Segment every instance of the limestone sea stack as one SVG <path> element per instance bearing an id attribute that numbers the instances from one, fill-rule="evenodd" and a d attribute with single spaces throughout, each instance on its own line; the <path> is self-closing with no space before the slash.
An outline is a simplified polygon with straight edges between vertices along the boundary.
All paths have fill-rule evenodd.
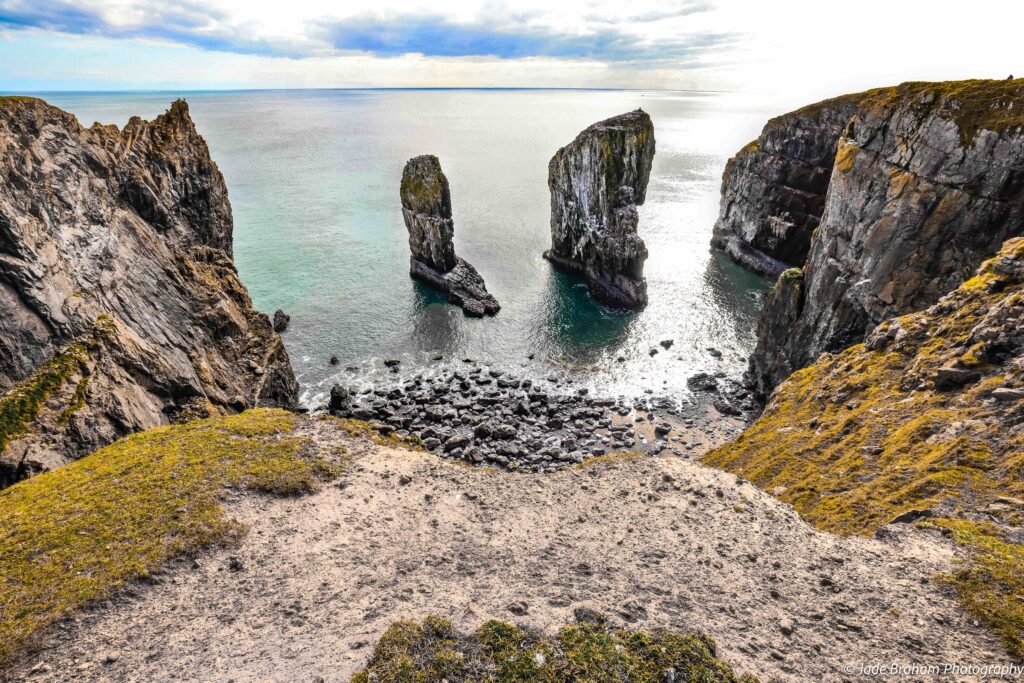
<path id="1" fill-rule="evenodd" d="M 0 309 L 0 485 L 61 465 L 130 433 L 171 422 L 240 411 L 255 406 L 295 407 L 299 390 L 286 351 L 268 316 L 255 310 L 232 261 L 232 215 L 224 180 L 190 117 L 186 102 L 178 101 L 152 122 L 133 117 L 123 129 L 96 124 L 86 129 L 71 115 L 35 98 L 5 97 L 0 98 Z"/>
<path id="2" fill-rule="evenodd" d="M 557 268 L 583 276 L 593 297 L 611 306 L 632 309 L 642 309 L 648 302 L 643 266 L 648 254 L 645 243 L 637 233 L 639 219 L 636 206 L 644 203 L 655 147 L 653 124 L 648 114 L 639 109 L 594 124 L 579 134 L 573 142 L 558 150 L 549 163 L 548 182 L 551 198 L 551 223 L 552 247 L 543 255 Z"/>
<path id="3" fill-rule="evenodd" d="M 484 280 L 473 266 L 455 254 L 453 241 L 454 231 L 449 183 L 436 156 L 424 155 L 409 160 L 404 169 L 400 191 L 404 221 L 408 231 L 411 254 L 410 263 L 410 275 L 447 294 L 451 302 L 461 307 L 467 316 L 476 317 L 496 314 L 500 309 L 497 300 L 487 292 Z"/>

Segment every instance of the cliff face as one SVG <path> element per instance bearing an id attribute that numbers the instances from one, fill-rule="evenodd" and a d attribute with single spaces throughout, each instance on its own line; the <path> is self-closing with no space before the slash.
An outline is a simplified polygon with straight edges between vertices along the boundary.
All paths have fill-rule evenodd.
<path id="1" fill-rule="evenodd" d="M 400 190 L 404 222 L 409 233 L 411 276 L 447 293 L 451 302 L 462 307 L 467 316 L 477 317 L 496 314 L 500 309 L 497 300 L 487 292 L 484 280 L 472 265 L 456 255 L 453 242 L 454 230 L 449 184 L 436 156 L 424 155 L 409 160 L 404 169 Z"/>
<path id="2" fill-rule="evenodd" d="M 551 221 L 552 247 L 543 255 L 557 267 L 582 275 L 594 297 L 611 305 L 626 308 L 643 308 L 647 302 L 646 282 L 643 276 L 643 266 L 647 256 L 646 246 L 637 233 L 639 219 L 636 206 L 643 204 L 655 149 L 654 129 L 650 118 L 642 109 L 596 123 L 585 130 L 571 143 L 557 152 L 549 163 L 548 183 L 551 194 Z"/>
<path id="3" fill-rule="evenodd" d="M 232 218 L 224 181 L 181 100 L 151 123 L 134 118 L 122 129 L 97 124 L 86 130 L 69 114 L 32 98 L 0 98 L 0 279 L 0 447 L 0 479 L 7 482 L 66 463 L 124 435 L 170 421 L 244 409 L 258 405 L 294 407 L 298 388 L 284 347 L 266 315 L 255 311 L 231 260 Z"/>
<path id="4" fill-rule="evenodd" d="M 1020 81 L 968 81 L 949 83 L 913 83 L 872 91 L 858 97 L 856 109 L 839 141 L 820 225 L 814 232 L 798 285 L 778 283 L 766 301 L 759 326 L 758 343 L 750 363 L 750 375 L 758 390 L 765 395 L 791 372 L 811 363 L 822 351 L 836 351 L 862 340 L 880 321 L 924 308 L 962 282 L 986 258 L 994 254 L 1004 240 L 1024 232 L 1024 84 Z"/>
<path id="5" fill-rule="evenodd" d="M 924 311 L 882 322 L 864 342 L 835 355 L 823 354 L 816 363 L 793 374 L 777 388 L 761 417 L 738 440 L 711 453 L 705 461 L 742 475 L 794 505 L 803 516 L 824 529 L 845 533 L 869 533 L 894 520 L 928 519 L 969 548 L 970 563 L 952 579 L 969 610 L 1001 631 L 1018 656 L 1024 652 L 1024 607 L 1018 597 L 1024 589 L 1024 538 L 1019 529 L 1024 520 L 1024 237 L 1008 241 L 998 256 L 985 263 L 974 277 Z"/>
<path id="6" fill-rule="evenodd" d="M 839 140 L 863 95 L 857 94 L 828 100 L 769 120 L 759 137 L 728 161 L 722 180 L 720 214 L 714 228 L 713 245 L 725 250 L 732 259 L 751 270 L 765 275 L 776 276 L 789 267 L 803 264 L 810 248 L 811 237 L 821 218 Z"/>

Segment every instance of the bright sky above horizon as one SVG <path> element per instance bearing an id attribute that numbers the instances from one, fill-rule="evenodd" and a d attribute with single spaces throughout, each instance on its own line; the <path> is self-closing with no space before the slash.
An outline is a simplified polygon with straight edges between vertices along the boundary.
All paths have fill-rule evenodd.
<path id="1" fill-rule="evenodd" d="M 1024 3 L 1008 1 L 830 0 L 632 0 L 628 2 L 601 0 L 454 0 L 444 3 L 409 0 L 268 2 L 259 0 L 0 0 L 0 91 L 326 87 L 574 87 L 727 90 L 771 94 L 794 103 L 903 80 L 941 80 L 973 77 L 1003 78 L 1015 71 L 1024 77 L 1024 52 L 1019 37 L 1024 18 Z"/>

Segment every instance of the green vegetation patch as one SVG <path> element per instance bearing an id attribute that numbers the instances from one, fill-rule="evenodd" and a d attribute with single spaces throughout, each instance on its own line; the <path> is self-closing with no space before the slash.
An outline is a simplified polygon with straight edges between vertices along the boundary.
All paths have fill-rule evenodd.
<path id="1" fill-rule="evenodd" d="M 60 389 L 77 374 L 83 373 L 87 358 L 87 347 L 83 342 L 67 346 L 44 364 L 29 378 L 14 386 L 0 398 L 0 453 L 4 452 L 11 441 L 28 432 L 31 424 L 39 414 L 46 400 Z M 85 387 L 80 383 L 82 404 L 84 405 Z"/>
<path id="2" fill-rule="evenodd" d="M 970 144 L 979 130 L 989 130 L 998 133 L 1024 126 L 1024 79 L 1004 80 L 973 79 L 961 81 L 927 82 L 908 82 L 897 86 L 869 91 L 861 106 L 875 108 L 889 108 L 909 105 L 922 115 L 936 114 L 953 122 L 959 127 L 962 143 L 966 146 Z"/>
<path id="3" fill-rule="evenodd" d="M 501 621 L 488 621 L 472 634 L 457 633 L 449 620 L 429 616 L 423 622 L 401 621 L 394 623 L 382 636 L 371 656 L 368 666 L 353 677 L 353 683 L 408 683 L 446 680 L 450 683 L 477 681 L 492 683 L 532 682 L 563 683 L 586 681 L 591 683 L 656 682 L 674 680 L 706 683 L 757 682 L 752 675 L 737 676 L 727 664 L 716 657 L 715 644 L 710 638 L 697 634 L 680 634 L 666 631 L 644 632 L 612 629 L 596 621 L 564 626 L 556 637 L 549 638 Z"/>
<path id="4" fill-rule="evenodd" d="M 1024 500 L 1024 432 L 1012 424 L 1021 407 L 989 400 L 994 388 L 1020 385 L 1024 378 L 1001 360 L 1001 343 L 988 342 L 988 328 L 1000 319 L 1010 324 L 1024 313 L 1024 285 L 1007 263 L 1024 263 L 1024 238 L 1007 241 L 998 257 L 983 264 L 978 274 L 931 309 L 882 323 L 877 331 L 893 339 L 870 350 L 862 343 L 835 355 L 823 355 L 815 364 L 792 374 L 775 392 L 761 417 L 734 441 L 707 454 L 705 463 L 740 474 L 794 506 L 806 520 L 825 530 L 843 534 L 868 534 L 911 510 L 932 509 L 949 519 L 934 521 L 956 531 L 968 554 L 967 566 L 954 579 L 966 608 L 1003 635 L 1009 647 L 1024 657 L 1021 612 L 1024 602 L 1023 579 L 1009 580 L 1010 576 L 1024 577 L 1024 547 L 978 531 L 969 520 L 991 515 L 1003 499 Z M 934 386 L 937 369 L 950 366 L 968 368 L 978 373 L 978 380 L 957 388 L 940 390 Z M 1024 510 L 1012 504 L 998 519 L 1005 527 L 1019 527 L 1024 520 Z"/>
<path id="5" fill-rule="evenodd" d="M 218 499 L 226 486 L 286 495 L 314 491 L 319 481 L 336 476 L 343 465 L 307 455 L 303 439 L 291 435 L 298 418 L 283 410 L 255 410 L 236 415 L 212 418 L 183 425 L 160 427 L 125 438 L 65 467 L 28 479 L 0 492 L 0 664 L 9 660 L 43 627 L 130 581 L 153 572 L 169 559 L 215 543 L 236 539 L 244 529 L 226 517 Z"/>
<path id="6" fill-rule="evenodd" d="M 45 104 L 45 102 L 39 98 L 24 96 L 0 96 L 0 108 L 15 106 L 21 104 Z"/>
<path id="7" fill-rule="evenodd" d="M 802 282 L 804 277 L 802 269 L 794 267 L 781 272 L 780 279 L 787 282 Z"/>
<path id="8" fill-rule="evenodd" d="M 364 439 L 381 446 L 397 449 L 414 450 L 422 450 L 422 441 L 419 437 L 414 435 L 404 438 L 397 436 L 391 431 L 384 433 L 375 425 L 367 421 L 348 418 L 340 418 L 327 414 L 318 414 L 317 419 L 329 421 L 336 425 L 346 433 L 354 437 Z"/>
<path id="9" fill-rule="evenodd" d="M 1006 541 L 997 527 L 990 523 L 962 520 L 941 519 L 924 523 L 919 526 L 936 528 L 950 535 L 968 551 L 969 558 L 964 568 L 941 579 L 955 588 L 967 612 L 996 629 L 1014 654 L 1024 658 L 1024 546 Z"/>

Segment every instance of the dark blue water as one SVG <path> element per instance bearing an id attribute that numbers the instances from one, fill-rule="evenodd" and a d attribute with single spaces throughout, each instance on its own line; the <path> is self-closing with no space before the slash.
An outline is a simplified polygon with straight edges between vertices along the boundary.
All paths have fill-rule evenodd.
<path id="1" fill-rule="evenodd" d="M 571 374 L 601 393 L 634 395 L 648 389 L 686 399 L 685 378 L 698 371 L 739 372 L 753 342 L 753 329 L 766 283 L 708 250 L 721 173 L 728 156 L 755 136 L 769 112 L 739 96 L 679 92 L 425 90 L 371 91 L 274 91 L 183 94 L 227 181 L 235 217 L 235 254 L 238 268 L 259 309 L 269 312 L 281 307 L 293 317 L 285 338 L 308 403 L 317 400 L 340 375 L 348 384 L 393 379 L 380 365 L 384 358 L 402 358 L 405 371 L 428 370 L 469 357 L 530 375 Z M 640 107 L 652 114 L 658 147 L 645 206 L 640 207 L 640 231 L 651 253 L 646 265 L 651 305 L 640 314 L 609 310 L 591 300 L 581 282 L 554 271 L 540 255 L 549 246 L 547 163 L 554 152 L 592 122 Z M 472 320 L 408 277 L 408 246 L 397 191 L 405 160 L 424 153 L 438 154 L 451 185 L 457 252 L 476 266 L 503 307 L 496 318 Z M 51 102 L 76 114 L 86 126 L 95 120 L 122 125 L 131 114 L 151 118 L 165 109 L 176 93 L 76 94 L 43 94 Z M 671 338 L 674 347 L 651 358 L 648 350 Z M 340 366 L 328 365 L 332 354 L 340 357 Z"/>

